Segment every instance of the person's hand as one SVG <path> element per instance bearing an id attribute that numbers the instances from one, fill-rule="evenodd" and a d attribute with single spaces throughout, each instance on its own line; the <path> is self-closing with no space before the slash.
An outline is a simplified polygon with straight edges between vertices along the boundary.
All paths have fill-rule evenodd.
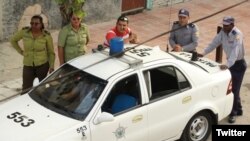
<path id="1" fill-rule="evenodd" d="M 181 52 L 182 51 L 182 47 L 179 45 L 175 45 L 174 49 L 172 50 L 176 52 Z"/>
<path id="2" fill-rule="evenodd" d="M 137 44 L 138 42 L 137 35 L 135 33 L 131 33 L 129 36 L 129 42 L 133 44 Z"/>
<path id="3" fill-rule="evenodd" d="M 70 92 L 62 95 L 61 94 L 61 98 L 65 100 L 70 100 L 73 96 L 74 95 Z"/>
<path id="4" fill-rule="evenodd" d="M 197 57 L 204 57 L 204 55 L 200 53 L 197 52 Z"/>
<path id="5" fill-rule="evenodd" d="M 49 74 L 53 72 L 54 70 L 54 68 L 49 68 Z"/>
<path id="6" fill-rule="evenodd" d="M 221 70 L 225 70 L 229 68 L 225 65 L 221 65 L 219 66 Z"/>
<path id="7" fill-rule="evenodd" d="M 130 43 L 129 38 L 125 39 L 123 39 L 124 44 L 126 44 Z"/>

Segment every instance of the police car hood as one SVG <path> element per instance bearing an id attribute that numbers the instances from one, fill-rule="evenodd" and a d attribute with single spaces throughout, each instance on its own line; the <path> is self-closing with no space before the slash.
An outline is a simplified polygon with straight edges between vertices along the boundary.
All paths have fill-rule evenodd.
<path id="1" fill-rule="evenodd" d="M 72 119 L 56 113 L 40 105 L 34 101 L 27 94 L 22 96 L 21 96 L 7 102 L 1 105 L 0 106 L 0 140 L 3 141 L 44 141 L 59 135 L 60 133 L 65 132 L 73 127 L 82 122 Z"/>

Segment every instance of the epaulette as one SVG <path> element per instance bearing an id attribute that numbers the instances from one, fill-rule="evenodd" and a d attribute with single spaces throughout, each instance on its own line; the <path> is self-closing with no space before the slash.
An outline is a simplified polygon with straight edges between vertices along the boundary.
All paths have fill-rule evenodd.
<path id="1" fill-rule="evenodd" d="M 44 30 L 44 33 L 50 35 L 50 32 L 46 30 Z"/>
<path id="2" fill-rule="evenodd" d="M 179 21 L 175 21 L 175 22 L 172 23 L 174 24 L 179 24 Z"/>
<path id="3" fill-rule="evenodd" d="M 29 29 L 31 28 L 28 26 L 25 27 L 23 27 L 22 30 Z"/>
<path id="4" fill-rule="evenodd" d="M 87 24 L 82 23 L 81 24 L 80 28 L 85 30 L 87 26 L 85 25 Z"/>
<path id="5" fill-rule="evenodd" d="M 196 26 L 192 23 L 187 24 L 190 25 L 188 26 L 194 28 Z"/>
<path id="6" fill-rule="evenodd" d="M 233 35 L 236 35 L 237 33 L 234 29 L 232 32 Z"/>

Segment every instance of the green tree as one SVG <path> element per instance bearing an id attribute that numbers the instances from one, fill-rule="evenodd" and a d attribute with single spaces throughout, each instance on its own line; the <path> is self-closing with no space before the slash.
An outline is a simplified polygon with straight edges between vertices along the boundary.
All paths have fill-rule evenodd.
<path id="1" fill-rule="evenodd" d="M 55 0 L 56 2 L 59 6 L 60 11 L 62 18 L 62 26 L 63 26 L 69 23 L 70 21 L 70 15 L 71 15 L 73 11 L 77 11 L 79 10 L 83 12 L 84 14 L 83 18 L 84 17 L 86 16 L 86 12 L 81 8 L 84 6 L 85 2 L 85 0 Z"/>

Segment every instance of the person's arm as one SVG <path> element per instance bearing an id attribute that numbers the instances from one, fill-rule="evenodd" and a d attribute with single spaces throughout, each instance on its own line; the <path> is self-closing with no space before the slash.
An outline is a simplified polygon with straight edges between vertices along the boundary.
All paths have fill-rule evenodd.
<path id="1" fill-rule="evenodd" d="M 173 31 L 174 32 L 170 32 L 169 41 L 169 43 L 172 48 L 173 49 L 174 49 L 177 43 L 176 44 L 175 32 Z M 172 30 L 176 29 L 175 28 L 175 25 L 173 25 L 171 29 Z"/>
<path id="2" fill-rule="evenodd" d="M 135 33 L 131 31 L 129 34 L 129 42 L 133 44 L 137 44 L 138 42 L 137 34 L 135 34 Z"/>
<path id="3" fill-rule="evenodd" d="M 109 46 L 110 44 L 110 40 L 115 37 L 116 37 L 116 35 L 113 31 L 109 31 L 106 35 L 106 41 L 108 44 Z"/>
<path id="4" fill-rule="evenodd" d="M 189 27 L 192 28 L 192 36 L 191 34 L 192 42 L 191 43 L 183 46 L 182 45 L 183 51 L 194 51 L 198 45 L 199 35 L 199 30 L 197 26 L 196 25 L 192 25 L 195 27 Z"/>
<path id="5" fill-rule="evenodd" d="M 53 72 L 54 70 L 55 55 L 54 49 L 53 40 L 51 35 L 48 35 L 47 40 L 47 47 L 49 60 L 49 64 L 50 68 L 49 69 L 49 73 Z"/>
<path id="6" fill-rule="evenodd" d="M 171 32 L 170 35 L 169 40 L 170 46 L 171 46 L 173 50 L 172 51 L 178 52 L 182 51 L 182 47 L 178 44 L 176 42 L 176 37 L 174 36 L 176 36 L 174 32 Z M 172 30 L 176 28 L 174 26 L 173 24 Z"/>
<path id="7" fill-rule="evenodd" d="M 59 46 L 58 47 L 58 52 L 59 64 L 61 65 L 65 63 L 64 54 L 64 48 Z"/>
<path id="8" fill-rule="evenodd" d="M 90 35 L 88 27 L 86 25 L 87 38 L 86 45 L 89 43 L 90 39 Z"/>
<path id="9" fill-rule="evenodd" d="M 65 63 L 65 61 L 64 48 L 66 43 L 67 37 L 67 32 L 66 28 L 64 28 L 59 32 L 58 39 L 58 52 L 59 64 L 61 65 Z"/>
<path id="10" fill-rule="evenodd" d="M 19 45 L 18 42 L 23 38 L 23 34 L 24 30 L 21 30 L 19 31 L 13 35 L 10 39 L 10 42 L 12 46 L 19 54 L 23 55 L 23 51 Z"/>
<path id="11" fill-rule="evenodd" d="M 201 55 L 202 57 L 211 52 L 216 48 L 222 43 L 222 33 L 223 31 L 220 32 L 220 33 L 216 35 L 212 42 L 206 47 Z M 219 66 L 221 70 L 225 70 L 229 67 L 226 65 L 221 65 Z"/>
<path id="12" fill-rule="evenodd" d="M 204 56 L 211 52 L 216 48 L 222 43 L 222 33 L 223 31 L 220 32 L 220 33 L 215 36 L 213 40 L 204 50 L 202 54 Z"/>

